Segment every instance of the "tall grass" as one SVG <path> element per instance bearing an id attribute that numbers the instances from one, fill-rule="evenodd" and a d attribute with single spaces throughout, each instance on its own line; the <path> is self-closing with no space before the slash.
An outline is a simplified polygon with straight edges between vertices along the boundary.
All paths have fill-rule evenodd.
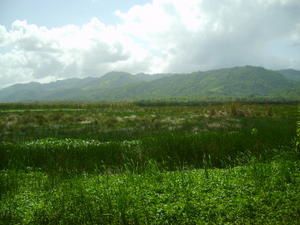
<path id="1" fill-rule="evenodd" d="M 8 168 L 23 169 L 31 168 L 36 169 L 41 169 L 45 171 L 63 171 L 67 172 L 86 171 L 102 171 L 105 169 L 109 169 L 113 171 L 121 171 L 125 168 L 131 167 L 135 170 L 144 170 L 146 164 L 149 160 L 153 160 L 158 163 L 161 168 L 172 170 L 185 167 L 190 168 L 216 167 L 220 168 L 237 165 L 241 162 L 247 162 L 252 156 L 265 160 L 274 154 L 274 149 L 292 145 L 291 136 L 295 136 L 295 132 L 292 128 L 291 124 L 286 121 L 269 122 L 247 121 L 245 125 L 249 128 L 234 132 L 220 131 L 208 131 L 195 134 L 187 132 L 162 132 L 158 135 L 154 135 L 143 137 L 137 140 L 121 141 L 106 141 L 75 139 L 43 139 L 36 141 L 28 141 L 16 144 L 12 143 L 0 143 L 0 169 Z M 252 127 L 254 123 L 256 125 L 254 133 Z"/>
<path id="2" fill-rule="evenodd" d="M 297 127 L 296 130 L 297 128 L 297 133 L 296 146 L 297 150 L 300 150 L 300 104 L 298 107 L 298 115 L 297 113 L 298 118 L 296 126 Z"/>

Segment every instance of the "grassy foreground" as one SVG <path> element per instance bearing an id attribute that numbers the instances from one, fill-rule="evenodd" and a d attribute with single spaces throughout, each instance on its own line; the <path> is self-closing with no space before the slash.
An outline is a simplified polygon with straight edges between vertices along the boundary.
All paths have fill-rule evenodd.
<path id="1" fill-rule="evenodd" d="M 54 106 L 54 110 L 48 110 L 50 106 L 43 107 L 39 105 L 37 111 L 34 105 L 8 105 L 0 110 L 0 125 L 2 129 L 0 147 L 0 224 L 136 224 L 299 224 L 300 212 L 300 156 L 296 136 L 296 105 L 234 105 L 182 106 L 144 107 L 123 104 L 101 106 L 97 105 L 79 106 L 80 110 L 72 109 L 72 105 L 62 106 Z"/>
<path id="2" fill-rule="evenodd" d="M 143 174 L 134 174 L 130 172 L 117 175 L 97 175 L 85 174 L 67 177 L 52 176 L 41 172 L 31 172 L 1 171 L 1 200 L 0 215 L 2 224 L 154 224 L 299 224 L 300 202 L 300 166 L 299 161 L 275 160 L 269 163 L 251 163 L 246 166 L 229 169 L 216 169 L 167 172 L 160 171 L 154 163 L 149 163 L 148 168 Z"/>

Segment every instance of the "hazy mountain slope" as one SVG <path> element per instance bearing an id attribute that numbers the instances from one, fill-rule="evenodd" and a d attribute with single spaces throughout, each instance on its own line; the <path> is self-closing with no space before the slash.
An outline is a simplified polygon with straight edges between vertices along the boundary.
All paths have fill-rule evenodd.
<path id="1" fill-rule="evenodd" d="M 39 100 L 50 99 L 59 93 L 65 93 L 61 97 L 65 98 L 70 95 L 73 95 L 75 90 L 77 90 L 83 87 L 88 86 L 94 83 L 98 78 L 86 78 L 82 79 L 74 78 L 70 78 L 72 79 L 60 80 L 50 83 L 42 84 L 35 82 L 28 83 L 24 84 L 18 84 L 8 87 L 4 89 L 0 90 L 0 101 L 10 101 L 8 102 L 18 101 Z M 66 94 L 69 92 L 71 94 Z"/>
<path id="2" fill-rule="evenodd" d="M 205 72 L 198 72 L 190 74 L 170 76 L 154 80 L 150 82 L 127 85 L 119 89 L 111 89 L 100 95 L 98 95 L 98 99 L 104 100 L 107 99 L 119 100 L 128 99 L 146 99 L 184 97 L 196 97 L 200 96 L 205 97 L 247 97 L 251 96 L 276 97 L 282 97 L 297 96 L 297 89 L 296 85 L 288 80 L 279 73 L 262 68 L 246 66 L 247 67 L 240 67 L 227 69 L 223 69 Z"/>
<path id="3" fill-rule="evenodd" d="M 103 90 L 112 88 L 116 88 L 133 83 L 136 83 L 144 80 L 142 78 L 141 80 L 138 76 L 134 76 L 128 73 L 122 72 L 110 72 L 101 77 L 96 81 L 92 84 L 84 88 L 84 89 L 89 90 L 95 89 L 98 90 Z"/>
<path id="4" fill-rule="evenodd" d="M 295 81 L 299 81 L 300 83 L 300 71 L 291 69 L 288 69 L 284 70 L 279 70 L 278 72 L 285 76 L 287 79 Z"/>
<path id="5" fill-rule="evenodd" d="M 185 75 L 176 75 L 137 85 L 131 85 L 119 90 L 112 90 L 105 97 L 110 97 L 114 96 L 123 99 L 137 99 L 160 98 L 183 97 L 211 96 L 218 97 L 233 97 L 266 96 L 279 96 L 289 91 L 294 92 L 295 87 L 292 82 L 289 81 L 282 75 L 276 72 L 257 67 L 253 67 L 247 66 L 227 69 L 223 69 L 205 72 L 197 72 Z"/>
<path id="6" fill-rule="evenodd" d="M 19 84 L 0 90 L 0 101 L 4 102 L 25 101 L 38 101 L 47 100 L 51 101 L 64 100 L 85 100 L 90 101 L 109 100 L 130 100 L 143 99 L 186 98 L 208 97 L 222 98 L 231 97 L 235 98 L 240 97 L 274 97 L 295 98 L 300 97 L 300 82 L 295 82 L 278 72 L 258 67 L 246 66 L 244 67 L 239 67 L 215 70 L 204 72 L 196 72 L 188 74 L 160 74 L 152 75 L 142 74 L 132 75 L 128 73 L 120 72 L 111 72 L 99 78 L 71 79 L 45 84 L 34 83 L 24 84 Z"/>
<path id="7" fill-rule="evenodd" d="M 133 83 L 137 83 L 143 80 L 130 74 L 121 72 L 111 72 L 99 78 L 94 78 L 90 77 L 82 79 L 75 78 L 63 80 L 58 81 L 45 84 L 42 84 L 34 82 L 25 84 L 18 84 L 8 87 L 4 89 L 0 90 L 0 101 L 5 102 L 24 101 L 55 100 L 92 100 L 93 96 L 98 96 L 94 93 L 100 93 L 108 89 L 118 88 L 118 87 L 127 85 Z"/>
<path id="8" fill-rule="evenodd" d="M 280 74 L 276 72 L 272 71 L 259 67 L 245 66 L 247 67 L 238 67 L 230 69 L 223 69 L 214 71 L 210 71 L 205 74 L 205 78 L 206 88 L 211 91 L 212 94 L 219 94 L 231 96 L 246 96 L 253 95 L 266 96 L 278 93 L 291 87 L 291 82 L 289 81 Z"/>
<path id="9" fill-rule="evenodd" d="M 152 81 L 167 77 L 178 75 L 182 75 L 183 74 L 172 73 L 168 73 L 152 74 L 141 73 L 134 75 L 137 76 L 142 80 L 147 81 Z"/>

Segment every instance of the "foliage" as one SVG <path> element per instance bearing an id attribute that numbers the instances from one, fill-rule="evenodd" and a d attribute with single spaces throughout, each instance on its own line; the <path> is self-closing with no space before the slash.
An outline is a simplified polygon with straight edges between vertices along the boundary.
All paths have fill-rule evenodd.
<path id="1" fill-rule="evenodd" d="M 30 224 L 34 225 L 55 224 L 297 224 L 300 216 L 300 197 L 299 193 L 300 161 L 299 149 L 295 149 L 293 141 L 296 135 L 295 118 L 296 105 L 278 104 L 221 103 L 215 104 L 182 104 L 142 105 L 130 103 L 99 103 L 95 104 L 73 103 L 45 104 L 10 104 L 0 106 L 0 224 Z"/>
<path id="2" fill-rule="evenodd" d="M 2 171 L 0 177 L 3 188 L 0 207 L 0 217 L 3 224 L 154 224 L 288 224 L 296 224 L 299 217 L 300 204 L 299 185 L 300 166 L 298 162 L 292 161 L 275 161 L 265 164 L 253 162 L 247 166 L 230 169 L 216 169 L 206 171 L 210 176 L 206 176 L 204 170 L 198 170 L 167 172 L 158 170 L 151 162 L 147 171 L 141 175 L 128 172 L 114 176 L 106 175 L 101 176 L 84 174 L 71 177 L 55 177 L 39 172 L 28 172 Z"/>
<path id="3" fill-rule="evenodd" d="M 300 149 L 300 107 L 298 107 L 298 114 L 297 129 L 296 127 L 297 131 L 297 136 L 296 145 L 296 149 L 297 147 L 299 151 Z"/>

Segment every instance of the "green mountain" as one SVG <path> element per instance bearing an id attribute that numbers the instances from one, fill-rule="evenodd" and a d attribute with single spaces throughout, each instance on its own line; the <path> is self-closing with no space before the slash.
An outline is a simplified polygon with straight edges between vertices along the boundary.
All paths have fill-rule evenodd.
<path id="1" fill-rule="evenodd" d="M 222 99 L 243 98 L 294 99 L 292 100 L 300 99 L 300 81 L 296 80 L 297 76 L 289 70 L 274 71 L 265 69 L 260 67 L 245 66 L 243 67 L 238 67 L 214 70 L 203 72 L 196 72 L 185 74 L 140 74 L 134 75 L 122 72 L 110 72 L 99 78 L 69 79 L 43 84 L 33 82 L 26 84 L 17 84 L 0 90 L 0 102 L 6 102 L 35 101 L 62 101 L 66 100 L 81 101 L 108 101 L 154 99 Z"/>
<path id="2" fill-rule="evenodd" d="M 295 81 L 300 81 L 300 71 L 291 69 L 286 69 L 284 70 L 279 70 L 278 72 L 285 76 L 287 79 Z"/>

